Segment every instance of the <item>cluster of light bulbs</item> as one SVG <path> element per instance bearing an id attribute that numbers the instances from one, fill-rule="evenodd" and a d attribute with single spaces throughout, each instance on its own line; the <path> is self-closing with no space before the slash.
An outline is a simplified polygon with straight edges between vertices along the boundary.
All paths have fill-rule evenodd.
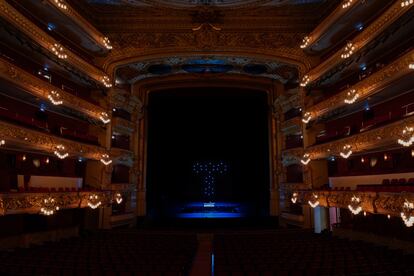
<path id="1" fill-rule="evenodd" d="M 112 48 L 112 46 L 108 37 L 104 37 L 103 36 L 102 41 L 105 47 L 109 50 L 113 49 Z"/>
<path id="2" fill-rule="evenodd" d="M 342 52 L 341 57 L 342 59 L 346 59 L 348 58 L 354 53 L 355 49 L 355 47 L 353 43 L 352 42 L 348 42 L 344 49 L 343 54 Z"/>
<path id="3" fill-rule="evenodd" d="M 355 195 L 351 198 L 351 204 L 348 205 L 348 209 L 355 215 L 359 214 L 362 210 L 362 207 L 360 206 L 361 200 L 358 196 L 357 198 Z"/>
<path id="4" fill-rule="evenodd" d="M 105 166 L 107 166 L 111 164 L 112 162 L 112 161 L 109 156 L 108 154 L 102 154 L 102 156 L 100 160 Z"/>
<path id="5" fill-rule="evenodd" d="M 340 152 L 340 156 L 344 158 L 345 159 L 349 158 L 349 156 L 353 153 L 352 150 L 352 146 L 348 144 L 343 147 L 343 151 Z"/>
<path id="6" fill-rule="evenodd" d="M 54 0 L 58 7 L 62 9 L 67 10 L 68 7 L 67 6 L 64 1 L 65 0 Z"/>
<path id="7" fill-rule="evenodd" d="M 309 200 L 308 203 L 312 208 L 317 208 L 315 207 L 319 206 L 320 203 L 318 199 L 318 195 L 314 194 L 311 196 L 313 197 L 313 201 Z"/>
<path id="8" fill-rule="evenodd" d="M 309 45 L 310 39 L 308 36 L 305 36 L 302 41 L 302 45 L 301 43 L 300 48 L 304 49 L 305 48 Z"/>
<path id="9" fill-rule="evenodd" d="M 301 87 L 305 87 L 309 84 L 310 80 L 310 77 L 307 75 L 305 75 L 302 79 L 301 83 L 300 84 Z"/>
<path id="10" fill-rule="evenodd" d="M 63 104 L 63 100 L 62 100 L 60 95 L 56 90 L 55 92 L 54 90 L 49 93 L 48 98 L 53 105 L 61 105 Z"/>
<path id="11" fill-rule="evenodd" d="M 105 112 L 101 112 L 99 118 L 104 124 L 106 124 L 110 122 L 111 121 L 108 114 Z"/>
<path id="12" fill-rule="evenodd" d="M 56 201 L 53 197 L 48 197 L 43 200 L 41 210 L 40 208 L 40 213 L 47 216 L 53 215 L 54 213 L 60 209 Z"/>
<path id="13" fill-rule="evenodd" d="M 121 204 L 123 200 L 121 193 L 117 192 L 119 193 L 116 193 L 114 197 L 117 204 Z"/>
<path id="14" fill-rule="evenodd" d="M 99 200 L 99 196 L 96 194 L 91 194 L 90 196 L 89 194 L 88 200 L 88 204 L 87 202 L 88 206 L 92 209 L 95 209 L 99 207 L 103 203 Z"/>
<path id="15" fill-rule="evenodd" d="M 69 155 L 69 153 L 67 152 L 65 152 L 65 146 L 64 146 L 61 144 L 60 144 L 56 146 L 56 151 L 55 149 L 54 154 L 60 159 L 64 159 L 68 157 Z"/>
<path id="16" fill-rule="evenodd" d="M 351 90 L 347 92 L 347 95 L 344 101 L 344 103 L 349 104 L 353 104 L 360 96 L 355 89 L 351 89 Z"/>
<path id="17" fill-rule="evenodd" d="M 67 58 L 67 54 L 65 52 L 64 47 L 57 43 L 53 43 L 55 44 L 51 47 L 52 52 L 59 58 L 61 59 L 65 59 Z"/>
<path id="18" fill-rule="evenodd" d="M 402 0 L 401 2 L 401 6 L 402 8 L 407 7 L 413 4 L 414 2 L 414 0 Z"/>
<path id="19" fill-rule="evenodd" d="M 105 87 L 109 88 L 112 87 L 112 84 L 109 77 L 107 76 L 103 76 L 101 79 L 101 80 Z"/>
<path id="20" fill-rule="evenodd" d="M 312 118 L 312 116 L 310 112 L 306 112 L 303 117 L 302 120 L 302 122 L 306 124 L 309 123 L 309 122 Z"/>
<path id="21" fill-rule="evenodd" d="M 307 153 L 305 153 L 300 161 L 301 161 L 302 164 L 306 166 L 307 165 L 308 165 L 311 160 L 310 155 Z"/>
<path id="22" fill-rule="evenodd" d="M 401 146 L 407 147 L 411 146 L 414 142 L 414 128 L 406 126 L 402 132 L 402 137 L 397 140 L 398 144 L 403 145 Z"/>
<path id="23" fill-rule="evenodd" d="M 0 146 L 1 146 L 5 145 L 6 141 L 3 139 L 1 139 L 0 142 Z"/>
<path id="24" fill-rule="evenodd" d="M 414 63 L 410 63 L 409 65 L 409 69 L 410 69 L 414 70 Z"/>
<path id="25" fill-rule="evenodd" d="M 403 207 L 403 211 L 400 214 L 403 221 L 407 227 L 412 227 L 414 224 L 414 216 L 412 216 L 412 210 L 414 209 L 414 205 L 413 203 L 406 200 L 404 203 Z"/>
<path id="26" fill-rule="evenodd" d="M 297 201 L 298 199 L 298 193 L 296 192 L 295 191 L 292 195 L 291 200 L 294 205 Z"/>
<path id="27" fill-rule="evenodd" d="M 345 9 L 349 7 L 350 7 L 351 3 L 352 5 L 353 0 L 348 0 L 344 1 L 344 3 L 342 4 L 342 8 Z"/>

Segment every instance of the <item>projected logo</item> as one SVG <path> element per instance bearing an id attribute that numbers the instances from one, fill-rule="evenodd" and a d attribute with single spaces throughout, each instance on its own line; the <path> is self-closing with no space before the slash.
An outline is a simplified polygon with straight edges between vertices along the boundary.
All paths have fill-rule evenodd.
<path id="1" fill-rule="evenodd" d="M 203 191 L 205 201 L 213 202 L 215 200 L 216 184 L 216 178 L 217 176 L 226 174 L 228 171 L 228 165 L 223 161 L 198 161 L 193 164 L 193 173 L 202 177 Z"/>

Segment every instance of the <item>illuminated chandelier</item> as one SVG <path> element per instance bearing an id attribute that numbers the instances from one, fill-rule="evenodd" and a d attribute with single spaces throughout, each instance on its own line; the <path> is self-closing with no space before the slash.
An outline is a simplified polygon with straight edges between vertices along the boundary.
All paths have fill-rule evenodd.
<path id="1" fill-rule="evenodd" d="M 104 124 L 106 124 L 110 122 L 111 121 L 108 114 L 105 112 L 101 112 L 99 118 Z"/>
<path id="2" fill-rule="evenodd" d="M 348 8 L 351 4 L 352 4 L 353 0 L 347 0 L 343 2 L 342 7 L 344 9 Z"/>
<path id="3" fill-rule="evenodd" d="M 414 208 L 414 204 L 413 203 L 406 200 L 404 203 L 403 208 L 401 214 L 400 214 L 402 219 L 407 227 L 412 227 L 414 224 L 414 216 L 412 216 L 412 212 Z"/>
<path id="4" fill-rule="evenodd" d="M 300 48 L 304 49 L 305 48 L 309 45 L 310 39 L 308 36 L 305 36 L 302 41 L 302 45 L 301 43 Z"/>
<path id="5" fill-rule="evenodd" d="M 114 198 L 117 204 L 121 204 L 123 200 L 121 193 L 117 192 L 114 196 Z"/>
<path id="6" fill-rule="evenodd" d="M 61 144 L 60 144 L 56 146 L 56 151 L 55 149 L 54 154 L 60 159 L 64 159 L 68 157 L 69 155 L 69 153 L 67 152 L 65 152 L 65 147 Z"/>
<path id="7" fill-rule="evenodd" d="M 359 97 L 360 96 L 355 89 L 351 89 L 348 93 L 347 91 L 347 95 L 344 101 L 347 104 L 351 104 L 355 102 Z"/>
<path id="8" fill-rule="evenodd" d="M 302 79 L 301 83 L 300 84 L 301 87 L 305 87 L 309 84 L 310 80 L 310 77 L 307 75 L 305 75 Z"/>
<path id="9" fill-rule="evenodd" d="M 88 198 L 88 205 L 91 209 L 95 209 L 99 207 L 100 205 L 101 207 L 102 202 L 100 200 L 98 195 L 93 193 L 94 194 L 90 194 Z"/>
<path id="10" fill-rule="evenodd" d="M 302 122 L 306 124 L 309 123 L 309 122 L 312 118 L 312 116 L 310 112 L 306 112 L 303 117 L 302 120 Z"/>
<path id="11" fill-rule="evenodd" d="M 349 158 L 349 156 L 353 153 L 352 150 L 352 146 L 348 144 L 343 147 L 343 151 L 340 152 L 341 157 L 345 158 L 345 159 Z"/>
<path id="12" fill-rule="evenodd" d="M 398 144 L 403 145 L 401 146 L 407 147 L 411 146 L 414 142 L 414 128 L 406 126 L 402 132 L 402 137 L 397 140 Z"/>
<path id="13" fill-rule="evenodd" d="M 62 9 L 67 10 L 67 6 L 64 1 L 65 0 L 54 0 L 54 1 L 57 5 L 58 7 Z"/>
<path id="14" fill-rule="evenodd" d="M 298 193 L 296 192 L 295 191 L 292 195 L 291 200 L 294 205 L 297 201 L 298 199 Z"/>
<path id="15" fill-rule="evenodd" d="M 42 200 L 42 206 L 40 210 L 40 213 L 47 216 L 53 215 L 54 213 L 60 209 L 55 199 L 54 198 L 49 196 L 49 197 Z"/>
<path id="16" fill-rule="evenodd" d="M 358 196 L 357 198 L 355 195 L 351 198 L 351 202 L 348 206 L 348 209 L 355 215 L 359 214 L 362 210 L 362 207 L 360 206 L 361 202 L 361 200 Z"/>
<path id="17" fill-rule="evenodd" d="M 49 93 L 48 98 L 53 105 L 59 105 L 63 104 L 63 100 L 62 100 L 60 95 L 56 90 L 55 92 L 54 90 Z"/>
<path id="18" fill-rule="evenodd" d="M 305 153 L 300 161 L 301 161 L 302 164 L 306 166 L 307 165 L 308 165 L 311 160 L 310 155 L 307 153 Z"/>
<path id="19" fill-rule="evenodd" d="M 317 208 L 315 207 L 319 206 L 320 203 L 318 199 L 318 195 L 314 193 L 312 195 L 312 199 L 308 201 L 308 204 L 313 208 Z"/>
<path id="20" fill-rule="evenodd" d="M 105 166 L 107 166 L 112 163 L 112 161 L 109 156 L 108 154 L 102 154 L 102 156 L 100 160 Z"/>
<path id="21" fill-rule="evenodd" d="M 401 6 L 402 8 L 407 7 L 413 4 L 414 2 L 414 0 L 402 0 L 401 2 Z"/>
<path id="22" fill-rule="evenodd" d="M 52 52 L 60 59 L 65 59 L 67 58 L 67 54 L 66 54 L 64 49 L 60 44 L 56 43 L 55 42 L 51 48 Z"/>
<path id="23" fill-rule="evenodd" d="M 101 82 L 105 85 L 104 86 L 108 88 L 112 87 L 112 84 L 109 77 L 108 76 L 104 76 L 101 78 Z"/>
<path id="24" fill-rule="evenodd" d="M 352 42 L 348 42 L 344 49 L 342 55 L 341 53 L 341 57 L 342 59 L 346 59 L 348 58 L 354 53 L 355 47 Z"/>
<path id="25" fill-rule="evenodd" d="M 103 36 L 102 41 L 105 47 L 109 50 L 113 49 L 112 48 L 112 46 L 108 37 L 104 37 Z"/>

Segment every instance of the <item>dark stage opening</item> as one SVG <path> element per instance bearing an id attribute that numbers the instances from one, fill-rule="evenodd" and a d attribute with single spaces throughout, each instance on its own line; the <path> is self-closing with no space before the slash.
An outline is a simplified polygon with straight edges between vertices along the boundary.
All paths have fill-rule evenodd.
<path id="1" fill-rule="evenodd" d="M 151 92 L 149 96 L 148 113 L 147 199 L 148 216 L 155 219 L 178 218 L 261 218 L 269 216 L 269 129 L 267 96 L 265 92 L 252 90 L 229 88 L 187 88 L 181 89 Z"/>

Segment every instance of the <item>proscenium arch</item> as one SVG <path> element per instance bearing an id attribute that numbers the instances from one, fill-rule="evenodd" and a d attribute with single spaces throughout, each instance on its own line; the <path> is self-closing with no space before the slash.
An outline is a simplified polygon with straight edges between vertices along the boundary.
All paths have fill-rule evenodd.
<path id="1" fill-rule="evenodd" d="M 138 121 L 138 134 L 134 142 L 136 145 L 136 159 L 134 170 L 138 171 L 137 200 L 137 212 L 138 216 L 146 216 L 146 210 L 147 164 L 148 119 L 146 115 L 148 103 L 148 95 L 155 91 L 182 88 L 213 87 L 227 88 L 225 87 L 234 88 L 247 89 L 264 92 L 268 95 L 268 102 L 269 110 L 268 114 L 269 134 L 269 167 L 270 215 L 277 215 L 279 202 L 278 187 L 278 176 L 274 174 L 278 167 L 280 162 L 278 155 L 280 148 L 280 141 L 274 139 L 277 132 L 277 122 L 272 105 L 283 86 L 280 82 L 267 78 L 252 76 L 229 74 L 216 74 L 210 77 L 201 76 L 194 74 L 180 74 L 161 77 L 150 78 L 136 82 L 131 89 L 133 95 L 139 98 L 144 106 L 142 119 Z"/>
<path id="2" fill-rule="evenodd" d="M 269 53 L 257 49 L 253 52 L 240 50 L 236 51 L 202 51 L 191 49 L 186 50 L 182 48 L 178 50 L 177 49 L 163 50 L 164 51 L 156 50 L 152 53 L 135 53 L 135 52 L 123 54 L 112 54 L 102 61 L 102 68 L 113 78 L 115 77 L 116 69 L 131 64 L 142 62 L 149 60 L 160 60 L 175 57 L 190 57 L 199 56 L 200 58 L 209 57 L 235 57 L 265 60 L 271 62 L 278 62 L 298 68 L 299 77 L 303 75 L 311 69 L 315 61 L 310 58 L 305 56 L 302 51 L 297 51 L 293 48 L 291 53 L 280 51 L 276 51 Z"/>

